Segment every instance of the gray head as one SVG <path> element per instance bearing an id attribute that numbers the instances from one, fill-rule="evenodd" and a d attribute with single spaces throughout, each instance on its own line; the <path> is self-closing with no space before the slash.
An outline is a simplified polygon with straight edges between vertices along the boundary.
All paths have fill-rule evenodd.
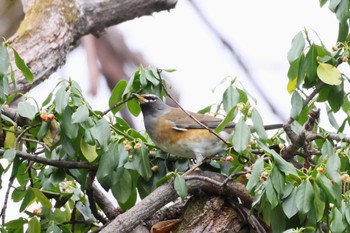
<path id="1" fill-rule="evenodd" d="M 135 94 L 134 95 L 138 100 L 140 104 L 141 109 L 144 116 L 144 117 L 149 116 L 156 116 L 160 114 L 163 114 L 165 110 L 166 110 L 170 107 L 164 103 L 158 96 L 151 94 L 145 94 L 141 95 Z"/>

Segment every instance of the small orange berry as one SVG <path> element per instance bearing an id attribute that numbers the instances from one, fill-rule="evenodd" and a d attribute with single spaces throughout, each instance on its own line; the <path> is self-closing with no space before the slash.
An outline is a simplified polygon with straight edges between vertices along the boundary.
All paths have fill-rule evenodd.
<path id="1" fill-rule="evenodd" d="M 317 167 L 317 169 L 316 169 L 318 173 L 322 173 L 324 170 L 324 168 L 322 167 Z"/>
<path id="2" fill-rule="evenodd" d="M 53 113 L 51 113 L 47 115 L 47 121 L 50 122 L 54 119 L 55 119 L 55 117 Z"/>
<path id="3" fill-rule="evenodd" d="M 232 162 L 233 161 L 233 157 L 231 156 L 227 156 L 225 160 L 228 162 Z"/>
<path id="4" fill-rule="evenodd" d="M 335 45 L 333 45 L 332 48 L 333 51 L 337 51 L 338 49 L 339 48 Z"/>

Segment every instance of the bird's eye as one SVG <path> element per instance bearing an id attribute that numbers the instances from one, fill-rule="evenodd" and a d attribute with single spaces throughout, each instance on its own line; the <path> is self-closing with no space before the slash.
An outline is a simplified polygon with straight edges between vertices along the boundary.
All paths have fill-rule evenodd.
<path id="1" fill-rule="evenodd" d="M 147 102 L 155 102 L 158 98 L 155 96 L 148 96 L 145 98 L 149 101 Z"/>

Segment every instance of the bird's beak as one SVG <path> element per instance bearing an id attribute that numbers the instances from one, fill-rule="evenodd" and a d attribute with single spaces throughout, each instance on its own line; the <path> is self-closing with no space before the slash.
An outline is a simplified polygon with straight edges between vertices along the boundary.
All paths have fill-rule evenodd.
<path id="1" fill-rule="evenodd" d="M 142 96 L 136 93 L 131 94 L 138 99 L 139 103 L 143 103 L 146 102 L 146 99 Z"/>

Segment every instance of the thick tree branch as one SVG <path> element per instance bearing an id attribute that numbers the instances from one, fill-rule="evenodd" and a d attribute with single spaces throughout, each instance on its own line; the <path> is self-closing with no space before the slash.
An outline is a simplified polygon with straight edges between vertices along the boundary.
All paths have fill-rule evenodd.
<path id="1" fill-rule="evenodd" d="M 100 231 L 104 233 L 119 232 L 129 232 L 135 228 L 138 225 L 147 219 L 166 204 L 175 200 L 178 196 L 173 186 L 172 181 L 156 189 L 144 199 L 126 212 L 116 217 L 111 223 Z M 229 198 L 235 199 L 239 198 L 245 205 L 250 206 L 252 202 L 251 197 L 246 193 L 244 185 L 237 183 L 230 183 L 225 186 L 223 184 L 225 177 L 217 173 L 206 171 L 195 171 L 186 177 L 185 177 L 189 192 L 194 193 L 202 190 L 211 194 L 222 195 Z"/>
<path id="2" fill-rule="evenodd" d="M 119 1 L 109 0 L 93 0 L 87 1 L 83 0 L 63 1 L 59 0 L 47 1 L 33 0 L 27 9 L 25 17 L 16 33 L 10 40 L 10 45 L 16 49 L 31 69 L 34 75 L 35 79 L 33 84 L 29 84 L 16 67 L 15 72 L 15 76 L 17 80 L 17 90 L 22 93 L 25 93 L 49 77 L 57 68 L 65 63 L 67 53 L 72 50 L 82 36 L 91 33 L 99 33 L 105 28 L 134 18 L 164 10 L 169 10 L 175 7 L 177 0 L 151 0 L 147 1 L 139 0 L 123 0 Z M 12 62 L 14 55 L 10 54 Z M 12 88 L 11 92 L 15 91 Z"/>
<path id="3" fill-rule="evenodd" d="M 110 220 L 114 219 L 117 216 L 122 213 L 122 210 L 119 208 L 115 208 L 113 204 L 100 189 L 96 183 L 97 182 L 93 182 L 91 189 L 92 189 L 94 198 L 99 207 L 100 207 L 107 217 Z"/>

